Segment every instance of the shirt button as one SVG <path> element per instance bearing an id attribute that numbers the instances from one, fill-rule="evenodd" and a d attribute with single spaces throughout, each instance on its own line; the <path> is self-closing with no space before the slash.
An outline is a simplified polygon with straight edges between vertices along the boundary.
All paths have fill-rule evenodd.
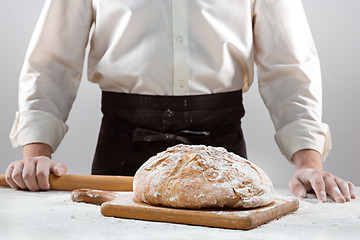
<path id="1" fill-rule="evenodd" d="M 176 39 L 177 42 L 181 44 L 183 43 L 183 37 L 181 36 L 177 36 Z"/>
<path id="2" fill-rule="evenodd" d="M 185 84 L 185 81 L 184 80 L 180 80 L 179 83 L 180 87 L 183 88 Z"/>

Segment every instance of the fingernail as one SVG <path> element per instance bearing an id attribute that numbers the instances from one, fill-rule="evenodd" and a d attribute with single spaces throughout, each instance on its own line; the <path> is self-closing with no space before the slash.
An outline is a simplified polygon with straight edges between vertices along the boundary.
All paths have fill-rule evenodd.
<path id="1" fill-rule="evenodd" d="M 321 194 L 320 198 L 322 199 L 319 199 L 323 202 L 326 202 L 326 192 L 324 191 L 320 191 L 320 196 Z"/>
<path id="2" fill-rule="evenodd" d="M 333 187 L 333 190 L 340 196 L 336 197 L 335 201 L 336 199 L 336 202 L 343 203 L 346 201 L 344 197 L 343 197 L 341 192 L 339 188 L 337 186 Z"/>
<path id="3" fill-rule="evenodd" d="M 299 190 L 297 193 L 297 197 L 304 198 L 306 196 L 306 192 L 303 190 Z"/>

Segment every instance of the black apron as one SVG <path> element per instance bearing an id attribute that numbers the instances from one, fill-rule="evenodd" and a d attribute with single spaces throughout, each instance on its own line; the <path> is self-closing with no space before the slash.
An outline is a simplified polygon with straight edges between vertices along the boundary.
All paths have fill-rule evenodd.
<path id="1" fill-rule="evenodd" d="M 246 158 L 246 148 L 241 126 L 241 119 L 245 113 L 242 101 L 242 90 L 232 92 L 213 94 L 185 96 L 162 96 L 106 92 L 102 92 L 102 108 L 103 116 L 97 145 L 92 167 L 92 174 L 101 175 L 114 175 L 133 176 L 137 170 L 146 160 L 169 147 L 180 143 L 187 144 L 202 144 L 215 147 L 220 146 L 245 158 Z"/>

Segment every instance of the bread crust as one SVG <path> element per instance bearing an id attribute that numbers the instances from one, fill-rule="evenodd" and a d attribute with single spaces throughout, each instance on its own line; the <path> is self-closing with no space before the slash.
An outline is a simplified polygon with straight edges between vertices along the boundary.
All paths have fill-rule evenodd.
<path id="1" fill-rule="evenodd" d="M 179 208 L 187 208 L 192 209 L 221 207 L 236 208 L 251 208 L 264 206 L 273 201 L 274 190 L 271 181 L 264 171 L 253 163 L 233 153 L 227 151 L 221 147 L 215 147 L 200 145 L 187 145 L 179 144 L 159 153 L 152 157 L 139 168 L 134 177 L 133 190 L 137 199 L 148 204 Z"/>

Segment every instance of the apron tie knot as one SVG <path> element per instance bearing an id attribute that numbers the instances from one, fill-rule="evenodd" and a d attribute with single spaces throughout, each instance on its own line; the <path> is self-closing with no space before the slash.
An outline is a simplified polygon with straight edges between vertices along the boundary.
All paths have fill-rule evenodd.
<path id="1" fill-rule="evenodd" d="M 139 128 L 135 128 L 132 139 L 135 142 L 146 142 L 161 141 L 175 143 L 179 142 L 180 143 L 186 144 L 190 144 L 195 141 L 199 141 L 209 137 L 210 136 L 210 132 L 206 131 L 197 131 L 183 130 L 176 133 L 164 133 L 157 131 L 149 129 Z"/>

